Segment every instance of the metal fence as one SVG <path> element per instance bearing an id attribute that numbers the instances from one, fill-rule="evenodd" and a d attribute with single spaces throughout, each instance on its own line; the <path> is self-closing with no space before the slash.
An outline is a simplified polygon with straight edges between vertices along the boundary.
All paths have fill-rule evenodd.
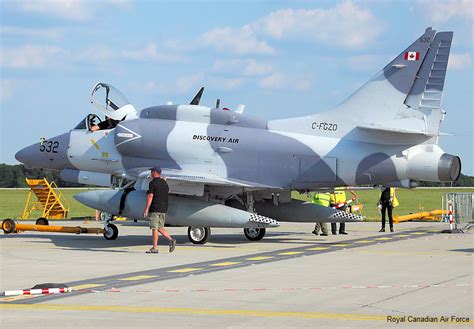
<path id="1" fill-rule="evenodd" d="M 451 211 L 455 225 L 456 227 L 458 224 L 462 225 L 474 222 L 474 193 L 448 193 L 442 197 L 442 202 L 443 210 Z"/>

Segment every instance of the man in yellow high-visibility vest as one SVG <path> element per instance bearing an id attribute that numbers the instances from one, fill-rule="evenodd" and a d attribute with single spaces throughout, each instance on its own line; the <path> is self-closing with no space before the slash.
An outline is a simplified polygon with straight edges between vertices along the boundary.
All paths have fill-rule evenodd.
<path id="1" fill-rule="evenodd" d="M 332 194 L 331 193 L 330 202 L 330 207 L 332 207 L 336 208 L 341 211 L 346 211 L 347 207 L 346 201 L 347 201 L 346 195 L 344 189 L 342 188 L 336 188 Z M 345 230 L 345 224 L 346 223 L 342 222 L 339 225 L 339 234 L 341 234 L 346 235 L 347 233 Z M 333 235 L 337 235 L 337 223 L 331 223 L 331 230 Z M 348 191 L 353 195 L 352 201 L 356 200 L 359 197 L 356 193 L 351 190 Z"/>
<path id="2" fill-rule="evenodd" d="M 326 207 L 329 207 L 330 203 L 330 193 L 316 193 L 316 191 L 313 195 L 312 203 Z M 328 236 L 328 230 L 327 223 L 325 223 L 317 222 L 313 231 L 312 232 L 313 234 L 318 235 L 320 229 L 322 231 L 321 236 Z"/>

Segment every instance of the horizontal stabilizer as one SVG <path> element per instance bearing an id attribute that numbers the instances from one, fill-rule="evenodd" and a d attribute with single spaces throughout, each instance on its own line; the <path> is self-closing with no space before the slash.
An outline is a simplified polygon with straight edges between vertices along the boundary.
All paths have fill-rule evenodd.
<path id="1" fill-rule="evenodd" d="M 387 125 L 383 122 L 379 124 L 380 123 L 375 123 L 359 124 L 356 128 L 366 131 L 372 132 L 391 133 L 407 135 L 431 136 L 435 136 L 437 134 L 429 133 L 425 132 L 424 126 L 424 122 L 422 120 L 414 119 L 399 119 L 391 121 Z M 400 121 L 395 124 L 392 122 L 395 121 Z M 413 123 L 415 120 L 420 122 Z M 417 127 L 418 125 L 422 125 L 421 127 Z M 406 124 L 410 122 L 413 124 Z"/>

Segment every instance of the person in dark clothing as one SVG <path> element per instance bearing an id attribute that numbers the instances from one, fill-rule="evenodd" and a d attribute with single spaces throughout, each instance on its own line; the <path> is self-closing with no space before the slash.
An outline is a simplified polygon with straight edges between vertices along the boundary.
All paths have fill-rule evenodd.
<path id="1" fill-rule="evenodd" d="M 153 245 L 151 249 L 146 252 L 148 253 L 158 253 L 158 232 L 160 233 L 169 240 L 169 251 L 170 253 L 174 251 L 176 244 L 176 240 L 171 237 L 164 227 L 165 223 L 165 215 L 168 209 L 169 187 L 166 181 L 161 176 L 162 171 L 160 167 L 156 166 L 150 169 L 153 180 L 149 184 L 149 188 L 147 192 L 147 196 L 146 205 L 144 211 L 144 218 L 150 219 L 150 228 L 152 231 L 152 237 Z"/>
<path id="2" fill-rule="evenodd" d="M 385 222 L 386 224 L 385 214 L 387 211 L 389 221 L 390 229 L 391 232 L 394 232 L 393 225 L 393 219 L 392 215 L 393 207 L 393 198 L 392 194 L 391 189 L 390 187 L 386 187 L 381 193 L 380 199 L 379 202 L 379 207 L 381 207 L 381 220 L 382 226 L 379 232 L 385 232 Z"/>

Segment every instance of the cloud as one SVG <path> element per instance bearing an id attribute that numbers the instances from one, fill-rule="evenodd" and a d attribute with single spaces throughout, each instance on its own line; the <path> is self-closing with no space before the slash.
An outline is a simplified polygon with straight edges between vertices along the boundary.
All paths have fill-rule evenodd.
<path id="1" fill-rule="evenodd" d="M 229 73 L 236 73 L 242 75 L 251 77 L 265 75 L 273 72 L 273 67 L 270 63 L 262 62 L 258 62 L 253 59 L 233 59 L 229 60 L 216 60 L 213 65 L 212 69 L 214 72 Z"/>
<path id="2" fill-rule="evenodd" d="M 472 21 L 474 16 L 474 11 L 473 4 L 472 0 L 431 0 L 429 1 L 423 0 L 418 2 L 423 11 L 428 14 L 433 22 L 438 23 L 447 22 L 448 20 L 457 18 Z"/>
<path id="3" fill-rule="evenodd" d="M 75 59 L 81 62 L 86 62 L 97 63 L 101 64 L 117 58 L 117 53 L 111 49 L 114 48 L 103 45 L 92 45 L 80 51 L 75 55 Z"/>
<path id="4" fill-rule="evenodd" d="M 122 58 L 129 59 L 137 61 L 146 61 L 167 62 L 175 62 L 184 61 L 184 56 L 170 53 L 166 53 L 158 50 L 157 44 L 153 42 L 149 42 L 144 48 L 140 49 L 130 50 L 126 50 L 122 51 Z"/>
<path id="5" fill-rule="evenodd" d="M 197 74 L 185 76 L 181 77 L 177 79 L 175 84 L 175 88 L 174 88 L 177 93 L 186 93 L 192 90 L 197 88 L 199 85 L 203 83 L 204 75 L 201 73 L 197 73 Z"/>
<path id="6" fill-rule="evenodd" d="M 18 9 L 22 11 L 71 20 L 76 21 L 85 21 L 91 19 L 96 16 L 97 13 L 103 10 L 109 11 L 112 8 L 126 8 L 129 4 L 129 0 L 104 0 L 98 1 L 76 0 L 21 0 L 16 4 Z"/>
<path id="7" fill-rule="evenodd" d="M 7 48 L 3 48 L 0 54 L 0 67 L 3 67 L 17 69 L 42 68 L 47 66 L 51 66 L 59 61 L 63 57 L 69 53 L 61 48 L 53 46 L 46 46 L 24 45 L 26 46 Z"/>
<path id="8" fill-rule="evenodd" d="M 247 79 L 241 78 L 230 78 L 214 77 L 209 78 L 209 82 L 211 89 L 236 90 L 235 89 L 242 87 L 246 80 Z"/>
<path id="9" fill-rule="evenodd" d="M 380 69 L 392 60 L 397 55 L 382 55 L 366 54 L 361 55 L 357 55 L 348 57 L 345 61 L 346 61 L 350 69 L 357 71 L 369 71 L 374 72 L 378 69 Z"/>
<path id="10" fill-rule="evenodd" d="M 259 40 L 257 36 L 250 26 L 247 25 L 240 28 L 232 28 L 228 27 L 215 29 L 207 32 L 201 35 L 200 40 L 203 45 L 213 47 L 214 49 L 228 53 L 243 54 L 274 54 L 275 50 L 266 43 L 265 41 Z"/>
<path id="11" fill-rule="evenodd" d="M 284 9 L 275 11 L 260 19 L 251 25 L 254 31 L 279 39 L 305 39 L 345 47 L 354 48 L 363 46 L 373 41 L 383 31 L 385 24 L 374 16 L 368 9 L 364 9 L 356 5 L 351 1 L 345 1 L 329 9 Z"/>
<path id="12" fill-rule="evenodd" d="M 16 82 L 10 79 L 1 79 L 0 82 L 0 101 L 2 102 L 10 99 L 13 95 L 16 88 Z"/>
<path id="13" fill-rule="evenodd" d="M 451 53 L 449 57 L 448 65 L 448 69 L 465 69 L 471 67 L 472 63 L 472 59 L 471 55 L 467 53 L 459 54 Z"/>
<path id="14" fill-rule="evenodd" d="M 280 72 L 276 72 L 266 77 L 261 79 L 258 83 L 260 87 L 267 89 L 283 89 L 302 90 L 306 90 L 310 89 L 311 85 L 311 79 L 307 77 L 301 76 L 294 76 L 288 75 Z"/>
<path id="15" fill-rule="evenodd" d="M 0 34 L 2 38 L 11 37 L 16 37 L 14 38 L 23 37 L 32 38 L 39 39 L 37 38 L 48 39 L 61 39 L 65 32 L 61 29 L 49 28 L 27 28 L 12 26 L 2 26 L 0 29 Z"/>

